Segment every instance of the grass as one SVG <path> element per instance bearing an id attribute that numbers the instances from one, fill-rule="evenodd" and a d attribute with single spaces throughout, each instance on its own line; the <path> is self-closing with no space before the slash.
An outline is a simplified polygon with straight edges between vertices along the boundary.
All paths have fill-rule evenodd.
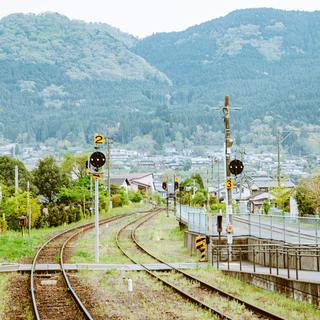
<path id="1" fill-rule="evenodd" d="M 171 214 L 167 217 L 165 212 L 162 212 L 154 218 L 144 224 L 137 230 L 136 234 L 139 242 L 158 257 L 168 262 L 198 262 L 199 260 L 196 254 L 191 254 L 188 249 L 185 248 L 183 243 L 184 235 L 184 229 L 181 230 L 175 217 Z"/>
<path id="2" fill-rule="evenodd" d="M 117 221 L 101 226 L 100 231 L 100 263 L 106 263 L 104 264 L 113 263 L 130 263 L 132 262 L 119 252 L 119 250 L 116 245 L 115 239 L 115 235 L 120 226 L 125 224 L 135 219 L 137 215 L 133 215 L 119 221 Z M 76 243 L 76 247 L 71 256 L 69 263 L 95 263 L 94 250 L 94 244 L 95 238 L 94 229 L 84 234 L 78 239 Z M 112 210 L 112 214 L 118 214 L 129 213 L 137 211 L 138 209 L 143 210 L 150 209 L 150 206 L 142 205 L 141 204 L 131 208 L 117 208 Z M 123 244 L 122 240 L 120 244 Z"/>
<path id="3" fill-rule="evenodd" d="M 248 284 L 232 277 L 225 275 L 220 271 L 209 266 L 205 269 L 201 269 L 189 270 L 188 273 L 197 277 L 222 289 L 227 292 L 232 294 L 250 303 L 254 304 L 283 317 L 292 320 L 299 320 L 304 319 L 313 320 L 320 319 L 320 310 L 311 304 L 299 302 L 293 299 L 285 297 L 279 293 L 267 291 Z"/>
<path id="4" fill-rule="evenodd" d="M 217 318 L 209 313 L 194 305 L 185 300 L 160 283 L 143 272 L 125 271 L 126 278 L 122 280 L 119 271 L 109 273 L 82 271 L 79 276 L 79 280 L 94 289 L 95 295 L 95 301 L 99 301 L 99 306 L 95 307 L 93 317 L 135 320 L 146 319 L 152 320 L 161 319 L 167 320 L 176 319 L 184 319 L 189 320 L 200 319 L 204 320 Z M 133 293 L 127 292 L 127 278 L 132 279 L 133 285 Z"/>
<path id="5" fill-rule="evenodd" d="M 50 234 L 69 227 L 70 227 L 76 224 L 72 224 L 67 226 L 61 226 L 54 228 L 50 228 L 36 229 L 32 230 L 31 237 L 29 241 L 28 236 L 22 237 L 20 232 L 8 231 L 0 235 L 0 262 L 30 262 L 36 251 L 36 248 L 40 247 L 41 244 L 43 244 Z M 80 222 L 83 223 L 84 221 Z"/>
<path id="6" fill-rule="evenodd" d="M 88 220 L 83 220 L 76 223 L 70 224 L 66 226 L 64 225 L 58 227 L 37 229 L 32 229 L 31 234 L 31 239 L 29 240 L 27 235 L 22 239 L 21 232 L 13 231 L 7 231 L 0 235 L 0 263 L 6 263 L 17 262 L 30 263 L 32 259 L 36 252 L 36 249 L 40 247 L 49 237 L 53 233 L 61 230 L 93 220 L 93 216 Z M 111 216 L 117 215 L 125 213 L 129 213 L 135 211 L 139 209 L 148 209 L 151 207 L 149 205 L 141 204 L 136 205 L 124 208 L 116 208 L 111 210 Z M 101 218 L 106 217 L 106 215 L 101 215 Z M 87 254 L 84 251 L 83 255 Z"/>
<path id="7" fill-rule="evenodd" d="M 193 269 L 188 272 L 208 282 L 249 302 L 265 308 L 274 313 L 281 315 L 287 319 L 294 320 L 306 319 L 311 320 L 320 319 L 320 311 L 315 307 L 307 303 L 302 303 L 275 292 L 270 292 L 225 275 L 220 271 L 209 266 L 206 269 L 200 268 Z M 144 225 L 137 231 L 139 240 L 147 248 L 158 257 L 170 262 L 185 261 L 199 261 L 196 256 L 190 256 L 190 251 L 183 247 L 183 235 L 184 231 L 180 231 L 178 224 L 174 217 L 167 217 L 162 213 Z M 229 308 L 228 303 L 225 306 Z"/>

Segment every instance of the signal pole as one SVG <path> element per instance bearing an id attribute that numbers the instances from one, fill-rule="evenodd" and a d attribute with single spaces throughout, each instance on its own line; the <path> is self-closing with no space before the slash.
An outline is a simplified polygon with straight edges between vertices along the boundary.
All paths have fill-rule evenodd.
<path id="1" fill-rule="evenodd" d="M 95 263 L 99 263 L 100 258 L 99 243 L 99 238 L 100 234 L 99 227 L 99 180 L 102 176 L 101 168 L 105 165 L 106 159 L 104 154 L 99 151 L 96 151 L 90 155 L 90 164 L 92 165 L 93 171 L 89 172 L 93 179 L 94 177 L 95 195 L 95 214 L 94 218 L 95 230 L 95 241 L 94 245 L 95 257 Z M 99 150 L 99 145 L 105 144 L 105 139 L 103 135 L 95 134 L 94 139 L 95 150 Z"/>
<path id="2" fill-rule="evenodd" d="M 93 187 L 91 170 L 90 156 L 88 156 L 88 167 L 90 175 L 90 206 L 89 210 L 90 212 L 90 216 L 92 216 L 93 206 Z"/>
<path id="3" fill-rule="evenodd" d="M 229 97 L 225 95 L 225 104 L 223 110 L 224 114 L 225 130 L 225 163 L 226 181 L 231 178 L 231 173 L 229 168 L 231 155 L 231 148 L 232 144 L 230 128 L 230 122 L 229 101 Z M 230 218 L 232 214 L 232 190 L 231 188 L 227 188 L 226 193 L 227 197 L 226 206 L 226 218 L 228 225 L 231 221 Z"/>
<path id="4" fill-rule="evenodd" d="M 94 219 L 95 225 L 95 262 L 98 263 L 99 263 L 100 258 L 99 245 L 99 203 L 99 184 L 98 179 L 95 179 L 95 215 Z"/>
<path id="5" fill-rule="evenodd" d="M 111 163 L 110 165 L 111 157 L 111 148 L 112 140 L 109 136 L 108 140 L 107 157 L 107 174 L 108 192 L 108 212 L 111 208 L 111 200 L 110 179 L 110 173 Z"/>
<path id="6" fill-rule="evenodd" d="M 166 207 L 167 217 L 169 217 L 169 183 L 167 186 L 166 201 Z M 165 179 L 168 181 L 168 178 Z"/>
<path id="7" fill-rule="evenodd" d="M 210 201 L 209 196 L 209 171 L 207 167 L 206 172 L 206 185 L 207 197 L 207 202 L 206 200 L 207 204 L 206 202 L 207 211 L 209 211 L 209 199 Z"/>

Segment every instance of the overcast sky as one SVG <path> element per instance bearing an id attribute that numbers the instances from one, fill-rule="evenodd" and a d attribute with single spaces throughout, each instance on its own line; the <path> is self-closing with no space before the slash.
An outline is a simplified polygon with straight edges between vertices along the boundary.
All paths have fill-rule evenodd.
<path id="1" fill-rule="evenodd" d="M 243 8 L 264 7 L 270 7 L 288 10 L 302 10 L 309 11 L 320 10 L 320 0 L 89 0 L 0 0 L 0 18 L 12 13 L 21 12 L 28 12 L 39 13 L 47 11 L 54 11 L 65 15 L 70 18 L 88 21 L 105 22 L 122 30 L 137 36 L 142 37 L 158 32 L 180 31 L 190 26 L 222 16 L 234 10 Z"/>

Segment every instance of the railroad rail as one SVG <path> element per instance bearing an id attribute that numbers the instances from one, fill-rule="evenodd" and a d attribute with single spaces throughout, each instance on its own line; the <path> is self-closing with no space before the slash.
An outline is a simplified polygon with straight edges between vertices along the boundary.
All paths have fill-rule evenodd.
<path id="1" fill-rule="evenodd" d="M 34 315 L 37 320 L 52 319 L 62 319 L 79 320 L 84 319 L 89 320 L 93 319 L 89 312 L 81 301 L 72 287 L 66 271 L 64 267 L 64 257 L 66 245 L 73 239 L 81 233 L 93 228 L 94 224 L 93 222 L 70 228 L 57 234 L 44 243 L 37 252 L 33 260 L 32 264 L 30 280 L 30 288 Z M 49 275 L 37 272 L 36 267 L 37 263 L 56 263 L 58 257 L 61 271 Z M 137 212 L 114 216 L 110 218 L 101 220 L 99 224 L 105 224 L 137 213 Z"/>
<path id="2" fill-rule="evenodd" d="M 127 253 L 120 243 L 120 235 L 125 229 L 134 224 L 136 224 L 131 231 L 130 237 L 139 250 L 156 260 L 170 267 L 172 271 L 182 275 L 185 278 L 190 281 L 198 283 L 201 289 L 212 292 L 230 300 L 232 300 L 244 306 L 248 310 L 250 311 L 260 319 L 285 320 L 285 318 L 281 317 L 247 302 L 228 293 L 218 288 L 184 272 L 174 267 L 156 256 L 150 252 L 139 243 L 136 236 L 136 230 L 159 212 L 149 214 L 141 218 L 139 218 L 127 224 L 120 229 L 116 236 L 116 242 L 118 247 L 123 253 L 126 256 L 135 263 L 139 263 L 134 258 Z M 207 304 L 174 285 L 153 272 L 143 265 L 142 265 L 147 273 L 154 277 L 165 285 L 169 287 L 182 296 L 190 301 L 207 310 L 222 319 L 234 319 L 229 316 L 224 314 L 219 310 Z"/>

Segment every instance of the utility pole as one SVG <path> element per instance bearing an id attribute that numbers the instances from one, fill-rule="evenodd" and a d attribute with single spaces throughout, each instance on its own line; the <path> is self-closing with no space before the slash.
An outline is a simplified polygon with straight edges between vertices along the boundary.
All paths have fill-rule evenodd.
<path id="1" fill-rule="evenodd" d="M 232 144 L 230 128 L 230 122 L 229 101 L 229 97 L 225 95 L 225 104 L 223 109 L 224 113 L 225 131 L 225 164 L 226 180 L 231 179 L 231 173 L 229 168 L 231 155 L 231 148 Z M 232 190 L 231 188 L 227 188 L 226 193 L 227 197 L 226 208 L 226 218 L 228 225 L 231 221 L 231 219 L 230 218 L 232 214 Z"/>
<path id="2" fill-rule="evenodd" d="M 174 173 L 173 186 L 173 193 L 174 207 L 174 212 L 176 215 L 176 194 L 175 185 L 176 177 Z"/>
<path id="3" fill-rule="evenodd" d="M 206 174 L 206 185 L 207 197 L 207 202 L 206 200 L 207 204 L 206 202 L 207 211 L 209 211 L 209 174 L 208 170 L 209 171 L 207 167 Z"/>
<path id="4" fill-rule="evenodd" d="M 18 192 L 19 184 L 19 176 L 18 165 L 15 165 L 15 194 L 19 193 Z"/>
<path id="5" fill-rule="evenodd" d="M 281 144 L 295 131 L 299 131 L 297 130 L 293 130 L 293 129 L 289 131 L 288 130 L 280 131 L 278 128 L 277 135 L 277 177 L 278 187 L 281 187 Z M 314 131 L 309 131 L 312 132 Z"/>
<path id="6" fill-rule="evenodd" d="M 166 201 L 166 207 L 167 217 L 169 217 L 169 182 L 167 186 Z M 168 182 L 168 177 L 166 179 Z"/>
<path id="7" fill-rule="evenodd" d="M 27 181 L 27 205 L 28 221 L 28 237 L 30 241 L 31 235 L 31 214 L 30 197 L 30 183 L 31 182 Z"/>
<path id="8" fill-rule="evenodd" d="M 241 202 L 242 198 L 242 176 L 240 179 L 240 189 L 239 202 Z M 243 162 L 245 151 L 245 149 L 241 150 L 240 151 L 240 158 L 241 162 Z"/>
<path id="9" fill-rule="evenodd" d="M 277 175 L 278 187 L 281 187 L 281 164 L 280 160 L 281 162 L 280 155 L 280 132 L 278 129 L 277 136 Z"/>
<path id="10" fill-rule="evenodd" d="M 1 206 L 3 196 L 2 191 L 2 187 L 0 184 L 0 204 Z M 2 214 L 2 218 L 5 222 L 5 213 Z"/>
<path id="11" fill-rule="evenodd" d="M 93 180 L 91 172 L 91 166 L 89 162 L 90 178 L 90 210 L 89 208 L 90 212 L 90 216 L 92 216 L 93 206 Z"/>
<path id="12" fill-rule="evenodd" d="M 107 174 L 108 192 L 108 212 L 111 208 L 111 188 L 110 179 L 111 157 L 111 150 L 112 138 L 109 137 L 108 139 L 107 158 Z"/>
<path id="13" fill-rule="evenodd" d="M 217 192 L 218 190 L 218 203 L 220 203 L 220 163 L 219 163 L 220 161 L 217 157 L 216 161 L 217 161 L 218 176 L 217 178 L 218 188 Z"/>

